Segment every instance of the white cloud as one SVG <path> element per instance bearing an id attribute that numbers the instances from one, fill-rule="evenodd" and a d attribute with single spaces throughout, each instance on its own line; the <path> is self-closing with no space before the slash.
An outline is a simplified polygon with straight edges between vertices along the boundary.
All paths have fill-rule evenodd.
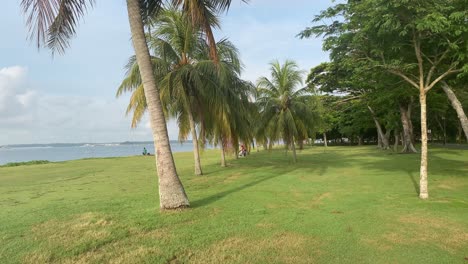
<path id="1" fill-rule="evenodd" d="M 26 117 L 24 115 L 30 108 L 34 107 L 34 103 L 36 95 L 34 91 L 27 89 L 27 84 L 26 79 L 27 69 L 19 66 L 15 66 L 11 67 L 0 68 L 0 121 L 3 119 L 8 119 L 11 123 L 15 118 L 22 119 Z"/>
<path id="2" fill-rule="evenodd" d="M 29 143 L 74 142 L 110 142 L 152 140 L 148 117 L 144 117 L 140 125 L 135 129 L 130 128 L 131 116 L 124 116 L 128 100 L 128 95 L 118 99 L 108 99 L 80 96 L 71 96 L 47 94 L 37 92 L 38 89 L 33 89 L 27 77 L 27 70 L 23 67 L 14 66 L 0 69 L 0 145 L 6 144 Z M 168 124 L 170 139 L 177 139 L 177 127 L 173 121 Z"/>

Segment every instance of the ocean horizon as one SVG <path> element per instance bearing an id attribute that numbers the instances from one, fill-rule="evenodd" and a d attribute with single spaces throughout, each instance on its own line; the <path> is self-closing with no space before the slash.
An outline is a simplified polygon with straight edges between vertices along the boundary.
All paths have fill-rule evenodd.
<path id="1" fill-rule="evenodd" d="M 72 160 L 88 158 L 120 157 L 141 155 L 145 147 L 150 154 L 155 154 L 154 146 L 152 141 L 140 141 L 136 142 L 128 141 L 124 142 L 82 143 L 59 143 L 37 144 L 12 144 L 0 146 L 0 165 L 15 162 L 24 162 L 36 160 L 47 160 L 52 162 Z M 193 150 L 193 145 L 191 141 L 187 141 L 182 143 L 178 141 L 170 140 L 172 152 L 184 152 Z M 207 148 L 214 148 L 210 145 L 207 145 Z"/>

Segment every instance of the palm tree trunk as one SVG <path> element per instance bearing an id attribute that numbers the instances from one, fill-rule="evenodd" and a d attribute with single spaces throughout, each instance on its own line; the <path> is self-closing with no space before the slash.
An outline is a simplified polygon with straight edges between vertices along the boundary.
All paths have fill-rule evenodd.
<path id="1" fill-rule="evenodd" d="M 160 209 L 175 209 L 189 206 L 189 201 L 182 184 L 178 176 L 172 154 L 166 124 L 159 93 L 153 73 L 148 47 L 145 37 L 143 24 L 140 9 L 139 0 L 127 0 L 127 8 L 134 49 L 137 59 L 143 84 L 144 84 L 144 91 L 147 103 L 155 150 L 155 155 L 157 171 L 159 178 Z"/>
<path id="2" fill-rule="evenodd" d="M 467 140 L 468 140 L 468 119 L 459 100 L 458 100 L 456 96 L 452 90 L 448 85 L 446 82 L 442 82 L 442 87 L 444 91 L 448 97 L 450 102 L 451 102 L 453 109 L 456 111 Z"/>
<path id="3" fill-rule="evenodd" d="M 323 133 L 324 141 L 324 146 L 327 147 L 328 147 L 327 137 L 325 132 Z"/>
<path id="4" fill-rule="evenodd" d="M 293 136 L 291 142 L 292 146 L 293 156 L 294 163 L 298 162 L 297 161 L 297 156 L 296 154 L 295 141 Z"/>
<path id="5" fill-rule="evenodd" d="M 199 148 L 198 139 L 196 130 L 195 123 L 192 112 L 191 113 L 190 108 L 188 111 L 189 123 L 191 131 L 192 137 L 193 147 L 194 161 L 194 165 L 195 175 L 203 175 L 202 171 L 200 159 Z"/>
<path id="6" fill-rule="evenodd" d="M 225 149 L 224 141 L 223 143 L 221 140 L 221 165 L 222 167 L 226 167 Z"/>
<path id="7" fill-rule="evenodd" d="M 422 199 L 428 199 L 428 192 L 427 171 L 428 163 L 427 156 L 428 152 L 427 139 L 427 132 L 426 99 L 426 95 L 424 89 L 421 89 L 420 94 L 421 119 L 421 153 L 420 176 L 420 192 L 419 197 Z"/>

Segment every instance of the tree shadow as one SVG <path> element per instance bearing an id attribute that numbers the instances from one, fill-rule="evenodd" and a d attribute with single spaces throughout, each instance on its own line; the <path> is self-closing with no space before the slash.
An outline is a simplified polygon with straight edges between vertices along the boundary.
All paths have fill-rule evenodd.
<path id="1" fill-rule="evenodd" d="M 354 158 L 332 151 L 328 152 L 325 156 L 322 152 L 314 153 L 301 154 L 297 163 L 292 162 L 292 156 L 284 157 L 284 150 L 279 149 L 268 152 L 255 152 L 255 155 L 250 155 L 242 159 L 230 160 L 228 168 L 222 168 L 212 164 L 205 166 L 205 172 L 204 176 L 212 177 L 221 171 L 227 172 L 231 170 L 246 176 L 261 173 L 265 171 L 269 174 L 259 176 L 244 184 L 200 199 L 195 201 L 191 202 L 191 207 L 195 208 L 205 206 L 236 192 L 252 187 L 266 181 L 288 174 L 298 171 L 305 175 L 317 175 L 321 176 L 325 175 L 329 167 L 343 168 L 348 166 L 352 166 L 351 162 Z M 335 160 L 340 162 L 329 162 Z"/>
<path id="2" fill-rule="evenodd" d="M 412 172 L 411 171 L 407 171 L 407 173 L 414 187 L 416 194 L 419 195 L 420 189 L 419 185 L 414 176 Z"/>
<path id="3" fill-rule="evenodd" d="M 265 176 L 255 180 L 247 183 L 228 190 L 217 193 L 201 199 L 191 202 L 191 207 L 193 208 L 202 207 L 208 205 L 233 193 L 238 192 L 247 188 L 251 187 L 268 180 L 278 177 L 283 174 L 275 174 L 277 175 L 269 176 Z"/>
<path id="4" fill-rule="evenodd" d="M 367 170 L 387 171 L 398 172 L 407 174 L 414 188 L 415 192 L 419 195 L 420 189 L 419 180 L 420 158 L 420 154 L 418 155 L 381 155 L 379 160 L 374 160 L 364 164 L 363 168 Z M 429 181 L 436 181 L 444 178 L 445 177 L 468 177 L 468 169 L 467 162 L 443 157 L 442 155 L 453 152 L 453 150 L 448 152 L 438 148 L 436 151 L 432 150 L 429 151 L 428 164 L 428 171 Z"/>

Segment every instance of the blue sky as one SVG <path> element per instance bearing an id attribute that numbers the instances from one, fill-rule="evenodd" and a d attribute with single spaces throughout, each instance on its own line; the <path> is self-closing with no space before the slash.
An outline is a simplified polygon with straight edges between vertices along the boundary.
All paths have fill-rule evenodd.
<path id="1" fill-rule="evenodd" d="M 115 92 L 124 75 L 123 67 L 129 56 L 133 54 L 125 4 L 125 0 L 98 0 L 94 9 L 90 10 L 77 29 L 77 35 L 71 42 L 71 46 L 64 55 L 58 55 L 53 58 L 48 50 L 38 50 L 34 44 L 26 39 L 28 34 L 19 6 L 20 0 L 8 0 L 0 10 L 0 31 L 2 35 L 0 43 L 0 144 L 72 142 L 116 142 L 130 140 L 151 140 L 150 128 L 146 117 L 136 129 L 130 129 L 130 117 L 124 116 L 129 95 L 116 99 Z M 234 0 L 229 13 L 221 17 L 222 29 L 216 31 L 216 39 L 227 37 L 239 48 L 245 68 L 243 78 L 254 81 L 261 76 L 268 76 L 268 63 L 275 59 L 294 59 L 305 72 L 329 57 L 321 50 L 321 39 L 300 40 L 294 36 L 308 25 L 314 15 L 332 4 L 331 0 L 325 1 L 295 0 L 286 1 L 252 0 L 247 4 Z M 177 127 L 172 120 L 168 124 L 170 139 L 177 139 Z"/>

